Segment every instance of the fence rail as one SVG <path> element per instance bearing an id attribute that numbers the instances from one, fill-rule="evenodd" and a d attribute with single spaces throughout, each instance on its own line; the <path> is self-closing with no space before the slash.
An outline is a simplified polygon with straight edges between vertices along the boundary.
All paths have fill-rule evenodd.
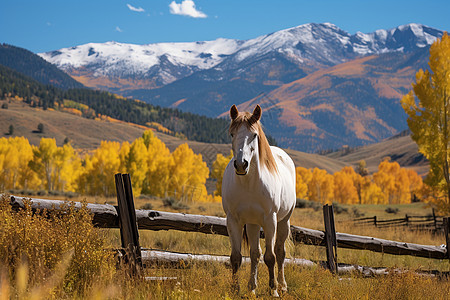
<path id="1" fill-rule="evenodd" d="M 136 210 L 135 213 L 139 230 L 145 229 L 150 230 L 174 230 L 198 232 L 209 234 L 227 235 L 226 224 L 225 218 L 210 216 L 166 212 L 162 211 L 147 210 Z M 397 255 L 410 255 L 429 258 L 440 259 L 448 258 L 447 245 L 440 246 L 424 245 L 387 240 L 371 237 L 347 234 L 338 232 L 336 235 L 338 248 L 358 249 Z M 107 204 L 87 204 L 87 207 L 93 215 L 93 223 L 97 226 L 105 228 L 119 228 L 119 220 L 117 207 Z M 292 237 L 295 242 L 319 246 L 325 246 L 325 235 L 323 231 L 315 230 L 291 225 L 291 229 Z M 31 205 L 34 210 L 41 209 L 56 210 L 61 209 L 62 204 L 66 205 L 66 201 L 39 199 L 31 199 L 32 203 Z M 13 208 L 19 209 L 24 207 L 24 200 L 29 198 L 10 196 L 10 202 Z M 80 208 L 82 204 L 78 202 L 73 202 L 75 207 Z"/>

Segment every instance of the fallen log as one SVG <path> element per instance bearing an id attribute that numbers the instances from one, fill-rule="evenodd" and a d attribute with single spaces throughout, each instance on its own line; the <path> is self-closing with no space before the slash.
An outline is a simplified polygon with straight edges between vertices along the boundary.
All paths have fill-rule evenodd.
<path id="1" fill-rule="evenodd" d="M 141 249 L 143 265 L 155 265 L 167 264 L 173 266 L 177 265 L 184 268 L 188 267 L 193 263 L 205 262 L 212 263 L 222 263 L 229 267 L 231 266 L 229 256 L 209 255 L 172 252 L 146 249 Z M 383 275 L 407 273 L 412 271 L 398 268 L 378 268 L 355 265 L 343 264 L 338 264 L 338 274 L 359 274 L 365 277 L 371 277 Z M 289 265 L 294 265 L 306 267 L 326 267 L 326 262 L 324 261 L 314 262 L 310 260 L 297 258 L 286 258 L 285 263 Z M 432 277 L 436 276 L 441 277 L 449 276 L 449 272 L 429 271 L 419 270 L 413 272 L 421 276 L 428 276 Z M 242 263 L 246 264 L 250 263 L 250 257 L 242 257 Z M 263 263 L 262 258 L 259 263 Z"/>
<path id="2" fill-rule="evenodd" d="M 31 200 L 31 207 L 33 211 L 42 210 L 40 211 L 46 210 L 50 211 L 57 210 L 63 210 L 63 208 L 67 209 L 68 205 L 73 205 L 75 208 L 80 209 L 84 205 L 80 202 L 76 202 L 60 200 L 55 200 L 41 199 L 21 197 L 10 195 L 10 204 L 14 210 L 25 209 L 25 205 L 24 201 Z M 86 205 L 87 209 L 89 209 L 93 215 L 93 224 L 99 227 L 108 228 L 119 228 L 119 221 L 117 209 L 113 206 L 108 204 L 99 204 L 87 203 Z"/>

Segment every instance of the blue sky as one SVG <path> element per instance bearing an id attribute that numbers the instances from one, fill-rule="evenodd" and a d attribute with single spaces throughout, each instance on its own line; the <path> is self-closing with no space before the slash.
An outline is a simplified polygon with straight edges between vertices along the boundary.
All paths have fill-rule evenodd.
<path id="1" fill-rule="evenodd" d="M 329 22 L 352 34 L 358 31 L 368 33 L 380 29 L 388 29 L 408 23 L 419 23 L 443 30 L 450 31 L 450 0 L 403 0 L 399 1 L 337 0 L 274 0 L 270 1 L 258 0 L 96 0 L 0 0 L 0 43 L 6 43 L 22 47 L 35 52 L 49 51 L 91 42 L 101 42 L 114 41 L 127 43 L 144 44 L 162 42 L 172 42 L 213 40 L 219 38 L 250 39 L 261 35 L 311 22 L 319 23 Z"/>

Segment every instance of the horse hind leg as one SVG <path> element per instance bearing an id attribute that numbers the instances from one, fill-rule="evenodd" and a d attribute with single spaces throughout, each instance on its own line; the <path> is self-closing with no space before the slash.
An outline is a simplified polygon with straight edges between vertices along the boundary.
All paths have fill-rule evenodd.
<path id="1" fill-rule="evenodd" d="M 285 280 L 284 269 L 284 262 L 286 254 L 285 246 L 285 242 L 289 235 L 290 231 L 290 224 L 289 219 L 287 221 L 283 220 L 278 223 L 277 228 L 277 235 L 275 245 L 275 251 L 278 268 L 278 282 L 281 286 L 281 290 L 284 292 L 287 291 L 287 285 Z"/>
<path id="2" fill-rule="evenodd" d="M 275 262 L 276 260 L 274 251 L 275 243 L 275 239 L 277 228 L 276 216 L 277 215 L 273 214 L 270 219 L 266 221 L 263 227 L 265 235 L 266 248 L 264 256 L 264 261 L 268 268 L 269 274 L 269 286 L 272 292 L 272 296 L 277 297 L 279 296 L 277 290 L 278 283 L 275 277 Z"/>
<path id="3" fill-rule="evenodd" d="M 246 227 L 248 239 L 250 247 L 251 268 L 250 277 L 248 284 L 249 290 L 254 294 L 256 294 L 257 280 L 257 268 L 261 254 L 261 250 L 259 241 L 260 231 L 261 227 L 259 225 L 251 224 L 247 224 Z"/>

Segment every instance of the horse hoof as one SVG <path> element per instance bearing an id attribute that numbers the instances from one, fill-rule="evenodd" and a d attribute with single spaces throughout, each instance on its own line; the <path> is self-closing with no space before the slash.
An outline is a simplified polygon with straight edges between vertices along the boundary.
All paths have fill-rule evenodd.
<path id="1" fill-rule="evenodd" d="M 251 291 L 251 295 L 256 296 L 256 290 L 254 289 L 252 290 Z"/>
<path id="2" fill-rule="evenodd" d="M 272 290 L 272 297 L 274 297 L 278 298 L 279 296 L 279 295 L 276 289 Z"/>

